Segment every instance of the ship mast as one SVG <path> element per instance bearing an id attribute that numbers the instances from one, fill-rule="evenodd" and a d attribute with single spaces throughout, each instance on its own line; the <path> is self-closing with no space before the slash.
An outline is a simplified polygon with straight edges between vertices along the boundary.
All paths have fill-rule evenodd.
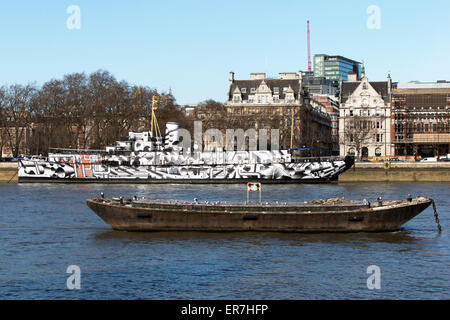
<path id="1" fill-rule="evenodd" d="M 155 111 L 158 109 L 159 98 L 158 98 L 155 94 L 152 99 L 152 107 L 151 122 L 151 126 L 150 130 L 152 137 L 162 137 L 161 133 L 157 120 Z"/>

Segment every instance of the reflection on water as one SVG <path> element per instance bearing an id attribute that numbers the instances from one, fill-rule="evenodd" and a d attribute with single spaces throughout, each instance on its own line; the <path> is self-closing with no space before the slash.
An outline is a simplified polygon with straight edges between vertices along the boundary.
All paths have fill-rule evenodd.
<path id="1" fill-rule="evenodd" d="M 224 201 L 246 201 L 245 185 L 120 185 L 0 184 L 2 204 L 0 218 L 0 297 L 7 299 L 134 299 L 138 298 L 153 299 L 448 299 L 450 295 L 449 273 L 450 249 L 447 230 L 449 219 L 450 183 L 373 183 L 324 185 L 263 185 L 263 201 L 305 201 L 322 198 L 343 197 L 356 200 L 367 199 L 373 201 L 379 196 L 387 200 L 406 198 L 407 194 L 427 196 L 436 201 L 443 231 L 438 234 L 431 207 L 406 224 L 401 231 L 386 233 L 351 233 L 323 234 L 239 232 L 233 233 L 187 232 L 159 232 L 147 233 L 114 231 L 92 212 L 84 203 L 87 198 L 98 197 L 101 191 L 108 197 L 137 195 L 162 199 Z M 77 264 L 82 270 L 82 289 L 73 291 L 66 290 L 67 266 Z M 367 275 L 366 270 L 369 265 L 379 265 L 382 273 L 382 290 L 368 290 L 366 285 Z"/>
<path id="2" fill-rule="evenodd" d="M 117 240 L 135 242 L 149 243 L 161 241 L 206 241 L 217 243 L 223 241 L 242 241 L 251 243 L 255 242 L 259 243 L 262 238 L 265 241 L 270 240 L 287 242 L 291 241 L 297 243 L 347 243 L 357 241 L 361 242 L 400 243 L 412 243 L 418 240 L 408 231 L 404 229 L 395 232 L 369 233 L 293 233 L 271 232 L 192 232 L 188 231 L 182 232 L 124 232 L 111 230 L 95 234 L 95 238 L 100 241 Z M 437 232 L 436 237 L 441 236 Z M 429 231 L 435 231 L 430 229 Z"/>

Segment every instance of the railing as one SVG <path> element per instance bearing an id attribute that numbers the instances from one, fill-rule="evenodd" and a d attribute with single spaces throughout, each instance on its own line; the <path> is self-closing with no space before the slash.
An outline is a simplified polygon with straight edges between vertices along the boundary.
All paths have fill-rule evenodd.
<path id="1" fill-rule="evenodd" d="M 335 156 L 329 156 L 311 157 L 297 157 L 293 156 L 292 159 L 293 159 L 295 163 L 308 162 L 313 162 L 332 161 L 336 161 L 343 160 L 343 157 Z"/>
<path id="2" fill-rule="evenodd" d="M 60 148 L 49 148 L 49 153 L 66 154 L 90 154 L 88 155 L 97 154 L 107 154 L 106 150 L 83 149 L 78 149 Z"/>

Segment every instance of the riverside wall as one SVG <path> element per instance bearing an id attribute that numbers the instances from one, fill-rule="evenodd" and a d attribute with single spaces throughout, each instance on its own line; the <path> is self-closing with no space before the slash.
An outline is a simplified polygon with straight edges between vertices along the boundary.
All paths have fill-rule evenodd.
<path id="1" fill-rule="evenodd" d="M 339 176 L 339 182 L 450 182 L 450 162 L 425 163 L 415 162 L 405 163 L 357 163 L 350 169 Z M 0 183 L 5 182 L 17 182 L 17 163 L 7 163 L 0 163 Z"/>
<path id="2" fill-rule="evenodd" d="M 450 162 L 423 163 L 419 162 L 415 162 L 381 163 L 357 163 L 350 169 L 339 176 L 339 182 L 450 182 Z"/>
<path id="3" fill-rule="evenodd" d="M 3 182 L 18 182 L 17 173 L 18 170 L 17 163 L 11 162 L 0 162 L 0 183 Z"/>

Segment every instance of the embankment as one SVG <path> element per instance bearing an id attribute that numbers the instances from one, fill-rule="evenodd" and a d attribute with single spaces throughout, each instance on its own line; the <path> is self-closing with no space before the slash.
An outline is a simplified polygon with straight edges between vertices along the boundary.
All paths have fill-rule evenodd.
<path id="1" fill-rule="evenodd" d="M 1 162 L 0 165 L 0 183 L 3 182 L 16 182 L 18 181 L 17 174 L 18 169 L 17 168 L 17 163 L 11 162 Z"/>
<path id="2" fill-rule="evenodd" d="M 339 176 L 339 182 L 450 182 L 450 163 L 448 162 L 425 163 L 415 162 L 402 162 L 398 163 L 357 163 L 350 169 Z"/>

